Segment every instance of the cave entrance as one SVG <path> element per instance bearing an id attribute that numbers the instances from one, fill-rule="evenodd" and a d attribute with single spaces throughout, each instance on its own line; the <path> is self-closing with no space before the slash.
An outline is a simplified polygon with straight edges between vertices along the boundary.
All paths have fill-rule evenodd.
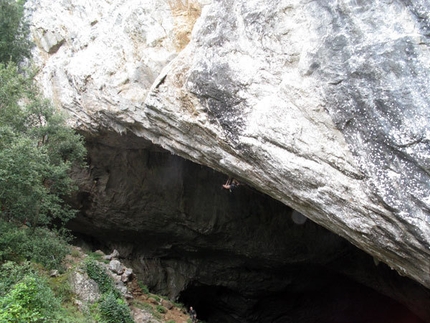
<path id="1" fill-rule="evenodd" d="M 287 290 L 282 290 L 275 292 L 262 292 L 258 294 L 244 296 L 233 290 L 222 286 L 212 286 L 195 283 L 189 285 L 179 296 L 178 300 L 188 308 L 191 306 L 196 310 L 199 320 L 209 323 L 313 323 L 379 323 L 383 322 L 398 323 L 422 323 L 424 322 L 402 305 L 390 298 L 376 292 L 372 289 L 360 284 L 341 275 L 326 272 L 319 275 L 310 275 L 304 270 L 305 275 L 299 279 L 304 279 L 299 284 Z"/>
<path id="2" fill-rule="evenodd" d="M 179 302 L 184 304 L 188 310 L 191 305 L 196 311 L 200 321 L 215 323 L 222 322 L 243 322 L 237 314 L 237 308 L 242 308 L 245 303 L 243 297 L 231 290 L 225 287 L 220 286 L 198 285 L 191 286 L 182 292 L 179 297 Z"/>
<path id="3" fill-rule="evenodd" d="M 376 266 L 372 258 L 343 239 L 313 222 L 289 207 L 244 185 L 232 192 L 221 189 L 226 176 L 206 167 L 189 162 L 131 136 L 109 138 L 104 144 L 93 142 L 88 149 L 92 172 L 79 174 L 81 191 L 74 202 L 81 213 L 68 224 L 69 229 L 92 238 L 91 245 L 97 240 L 109 250 L 117 249 L 124 250 L 137 276 L 148 277 L 148 284 L 164 295 L 178 295 L 178 286 L 188 285 L 179 295 L 179 302 L 196 308 L 199 318 L 208 323 L 227 323 L 231 322 L 264 323 L 372 323 L 416 323 L 421 322 L 403 306 L 383 295 L 388 295 L 409 306 L 422 317 L 429 318 L 429 292 L 413 282 L 397 275 L 381 264 Z M 142 259 L 157 259 L 152 266 L 142 266 Z M 415 298 L 419 304 L 410 304 Z"/>

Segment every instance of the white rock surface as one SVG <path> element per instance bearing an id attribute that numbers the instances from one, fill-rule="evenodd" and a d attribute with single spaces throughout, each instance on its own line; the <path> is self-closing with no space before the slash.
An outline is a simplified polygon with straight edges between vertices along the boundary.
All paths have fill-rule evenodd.
<path id="1" fill-rule="evenodd" d="M 85 304 L 89 303 L 93 303 L 99 300 L 101 296 L 101 294 L 97 284 L 94 280 L 90 279 L 87 275 L 83 274 L 78 271 L 74 271 L 71 276 L 71 285 L 73 292 L 77 295 L 78 299 L 85 303 Z"/>
<path id="2" fill-rule="evenodd" d="M 31 21 L 33 38 L 36 44 L 36 65 L 42 69 L 38 79 L 46 94 L 70 113 L 76 127 L 97 130 L 104 121 L 120 132 L 124 130 L 124 125 L 134 122 L 132 116 L 144 100 L 151 85 L 163 67 L 177 55 L 177 33 L 188 26 L 177 25 L 182 10 L 172 11 L 168 1 L 150 1 L 136 0 L 106 1 L 96 2 L 87 0 L 69 1 L 57 1 L 35 0 L 26 4 Z M 194 6 L 190 6 L 190 17 L 194 12 Z"/>
<path id="3" fill-rule="evenodd" d="M 75 1 L 29 0 L 28 5 L 36 44 L 36 63 L 41 69 L 39 80 L 47 95 L 70 113 L 70 119 L 75 127 L 91 132 L 107 129 L 122 133 L 130 131 L 188 159 L 231 175 L 289 205 L 307 217 L 342 236 L 398 271 L 429 287 L 430 250 L 429 107 L 430 80 L 429 39 L 429 8 L 425 2 L 408 3 L 397 1 L 358 2 L 345 0 L 320 2 L 299 0 L 284 0 L 271 2 L 223 0 L 203 5 L 202 15 L 194 27 L 191 43 L 179 53 L 178 39 L 190 29 L 195 18 L 190 9 L 175 11 L 165 1 Z"/>

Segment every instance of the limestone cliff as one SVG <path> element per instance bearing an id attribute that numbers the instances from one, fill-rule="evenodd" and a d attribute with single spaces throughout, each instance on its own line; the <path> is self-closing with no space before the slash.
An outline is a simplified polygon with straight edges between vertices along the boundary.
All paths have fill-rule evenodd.
<path id="1" fill-rule="evenodd" d="M 134 131 L 174 152 L 224 172 L 228 172 L 299 211 L 318 223 L 341 235 L 384 262 L 429 287 L 429 152 L 429 103 L 427 96 L 429 83 L 427 13 L 422 5 L 381 1 L 359 5 L 352 1 L 330 1 L 326 3 L 298 1 L 287 1 L 264 5 L 257 1 L 220 1 L 207 8 L 195 29 L 192 42 L 162 73 L 147 98 L 140 118 L 143 128 Z M 168 134 L 162 129 L 171 129 Z"/>
<path id="2" fill-rule="evenodd" d="M 429 66 L 430 6 L 426 1 L 399 0 L 366 2 L 348 0 L 306 1 L 302 0 L 258 1 L 219 0 L 211 2 L 173 1 L 73 1 L 29 0 L 27 5 L 36 44 L 35 55 L 40 71 L 39 80 L 46 94 L 70 114 L 70 122 L 93 142 L 97 141 L 117 152 L 115 162 L 129 162 L 129 150 L 159 147 L 199 164 L 229 175 L 293 208 L 313 221 L 348 240 L 380 261 L 429 288 L 430 249 L 429 106 Z M 100 165 L 94 166 L 98 175 L 92 174 L 87 193 L 95 189 L 114 190 L 113 182 L 132 192 L 135 186 L 116 178 Z M 168 168 L 178 190 L 174 201 L 180 201 L 184 183 L 173 161 Z M 217 224 L 218 215 L 213 214 L 207 219 L 209 227 L 199 226 L 200 234 L 222 230 Z M 117 198 L 125 202 L 127 195 L 110 191 L 111 195 L 98 195 L 105 207 Z M 148 205 L 141 204 L 124 213 L 124 217 L 142 213 Z M 136 155 L 151 166 L 154 156 L 139 150 Z M 151 178 L 151 174 L 135 176 L 129 173 L 130 181 Z M 191 225 L 185 218 L 178 222 L 189 230 Z M 181 205 L 177 214 L 187 214 Z M 129 169 L 139 169 L 132 161 Z M 126 218 L 120 226 L 126 227 Z"/>
<path id="3" fill-rule="evenodd" d="M 70 113 L 76 127 L 88 131 L 106 128 L 122 133 L 129 131 L 150 140 L 176 154 L 234 176 L 298 210 L 313 220 L 348 239 L 358 246 L 405 274 L 429 287 L 429 111 L 429 67 L 428 63 L 429 21 L 427 2 L 381 1 L 370 3 L 347 1 L 310 2 L 297 0 L 271 2 L 222 0 L 206 6 L 194 30 L 191 44 L 176 57 L 178 28 L 190 28 L 191 24 L 175 24 L 178 18 L 167 2 L 122 1 L 108 2 L 32 0 L 28 6 L 32 14 L 33 32 L 38 48 L 36 55 L 41 70 L 40 79 L 47 94 Z M 188 19 L 195 19 L 191 12 L 201 7 L 190 2 L 181 14 Z"/>

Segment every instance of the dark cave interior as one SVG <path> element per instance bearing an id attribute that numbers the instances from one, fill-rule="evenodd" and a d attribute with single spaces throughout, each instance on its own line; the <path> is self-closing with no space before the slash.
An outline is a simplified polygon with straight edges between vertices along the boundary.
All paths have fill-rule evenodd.
<path id="1" fill-rule="evenodd" d="M 430 292 L 408 278 L 400 276 L 383 263 L 376 265 L 372 257 L 340 237 L 311 221 L 285 205 L 245 185 L 231 192 L 220 189 L 227 176 L 205 167 L 191 162 L 133 138 L 109 138 L 104 142 L 87 140 L 90 163 L 89 169 L 75 174 L 81 188 L 75 199 L 75 205 L 80 211 L 78 217 L 70 223 L 70 228 L 93 249 L 101 248 L 109 252 L 116 248 L 137 275 L 151 290 L 196 309 L 200 320 L 210 323 L 234 323 L 238 322 L 261 323 L 371 323 L 375 322 L 406 323 L 430 322 Z"/>
<path id="2" fill-rule="evenodd" d="M 420 319 L 402 305 L 388 297 L 382 295 L 367 287 L 357 283 L 352 280 L 336 274 L 325 274 L 308 277 L 310 285 L 316 285 L 306 290 L 298 290 L 294 291 L 286 290 L 274 293 L 255 295 L 251 298 L 239 294 L 222 286 L 206 286 L 202 285 L 190 286 L 180 294 L 179 302 L 195 308 L 200 319 L 206 322 L 216 323 L 227 322 L 265 322 L 280 323 L 299 322 L 340 323 L 378 323 L 382 322 L 403 323 L 422 323 Z"/>

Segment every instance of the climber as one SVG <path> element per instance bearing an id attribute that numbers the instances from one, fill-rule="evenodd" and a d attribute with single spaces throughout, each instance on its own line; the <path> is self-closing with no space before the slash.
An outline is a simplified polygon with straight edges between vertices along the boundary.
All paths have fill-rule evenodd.
<path id="1" fill-rule="evenodd" d="M 196 312 L 191 305 L 189 313 L 192 323 L 196 323 L 197 321 L 197 316 Z"/>
<path id="2" fill-rule="evenodd" d="M 226 183 L 222 185 L 223 188 L 229 190 L 230 192 L 238 186 L 241 184 L 235 179 L 230 177 L 229 177 Z"/>

